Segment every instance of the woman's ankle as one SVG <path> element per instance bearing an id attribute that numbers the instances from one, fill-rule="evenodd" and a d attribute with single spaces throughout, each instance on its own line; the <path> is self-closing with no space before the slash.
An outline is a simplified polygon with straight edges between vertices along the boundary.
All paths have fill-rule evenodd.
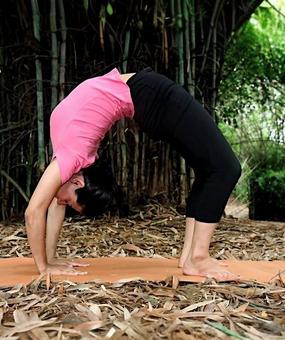
<path id="1" fill-rule="evenodd" d="M 206 260 L 210 257 L 209 253 L 204 253 L 200 254 L 192 254 L 190 258 L 191 262 L 195 263 L 196 262 L 200 262 Z"/>

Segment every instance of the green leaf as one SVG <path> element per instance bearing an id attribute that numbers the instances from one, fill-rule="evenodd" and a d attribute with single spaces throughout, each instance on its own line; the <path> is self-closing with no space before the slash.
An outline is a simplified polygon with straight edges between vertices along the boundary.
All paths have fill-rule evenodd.
<path id="1" fill-rule="evenodd" d="M 83 5 L 87 13 L 89 6 L 89 0 L 83 0 Z"/>
<path id="2" fill-rule="evenodd" d="M 111 4 L 109 2 L 106 8 L 107 12 L 110 16 L 113 15 L 113 8 Z"/>
<path id="3" fill-rule="evenodd" d="M 205 321 L 206 324 L 210 325 L 210 326 L 219 330 L 228 335 L 240 340 L 245 340 L 246 338 L 242 336 L 241 336 L 236 332 L 231 330 L 222 324 L 217 322 L 213 322 Z"/>

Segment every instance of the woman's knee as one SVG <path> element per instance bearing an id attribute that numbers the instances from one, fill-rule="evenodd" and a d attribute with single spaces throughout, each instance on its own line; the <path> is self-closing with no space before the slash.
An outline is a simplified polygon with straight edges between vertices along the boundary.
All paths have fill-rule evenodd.
<path id="1" fill-rule="evenodd" d="M 235 156 L 229 163 L 225 164 L 225 165 L 222 170 L 220 175 L 222 176 L 223 181 L 228 181 L 235 184 L 239 179 L 241 175 L 242 171 L 241 165 L 239 161 Z"/>

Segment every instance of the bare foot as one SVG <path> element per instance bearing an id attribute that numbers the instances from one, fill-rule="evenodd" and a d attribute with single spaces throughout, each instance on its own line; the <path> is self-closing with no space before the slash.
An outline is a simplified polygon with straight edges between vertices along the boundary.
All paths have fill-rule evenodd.
<path id="1" fill-rule="evenodd" d="M 178 266 L 179 268 L 183 268 L 185 262 L 188 256 L 188 254 L 184 254 L 182 253 L 181 257 L 180 257 Z"/>
<path id="2" fill-rule="evenodd" d="M 187 263 L 184 263 L 183 269 L 183 273 L 186 275 L 203 276 L 216 279 L 218 281 L 234 281 L 239 280 L 239 276 L 236 275 L 224 269 L 218 262 L 218 261 L 210 257 L 206 257 L 208 258 L 197 260 L 187 261 Z"/>
<path id="3" fill-rule="evenodd" d="M 185 267 L 184 266 L 184 262 L 185 263 L 188 256 L 189 255 L 185 256 L 182 252 L 181 258 L 180 256 L 178 267 L 181 268 Z M 223 267 L 228 267 L 228 264 L 216 259 L 212 258 L 209 258 L 213 261 L 217 264 L 218 264 Z"/>

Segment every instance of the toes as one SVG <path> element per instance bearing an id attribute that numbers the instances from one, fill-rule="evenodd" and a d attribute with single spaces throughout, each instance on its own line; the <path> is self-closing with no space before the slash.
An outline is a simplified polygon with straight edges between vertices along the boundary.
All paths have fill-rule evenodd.
<path id="1" fill-rule="evenodd" d="M 239 279 L 239 277 L 232 273 L 226 273 L 223 275 L 221 275 L 220 281 L 235 281 Z"/>
<path id="2" fill-rule="evenodd" d="M 223 273 L 217 272 L 212 272 L 214 273 L 209 273 L 206 275 L 208 279 L 209 278 L 213 278 L 217 280 L 218 281 L 236 281 L 240 279 L 240 276 L 238 276 L 232 273 L 228 272 L 221 272 Z"/>

